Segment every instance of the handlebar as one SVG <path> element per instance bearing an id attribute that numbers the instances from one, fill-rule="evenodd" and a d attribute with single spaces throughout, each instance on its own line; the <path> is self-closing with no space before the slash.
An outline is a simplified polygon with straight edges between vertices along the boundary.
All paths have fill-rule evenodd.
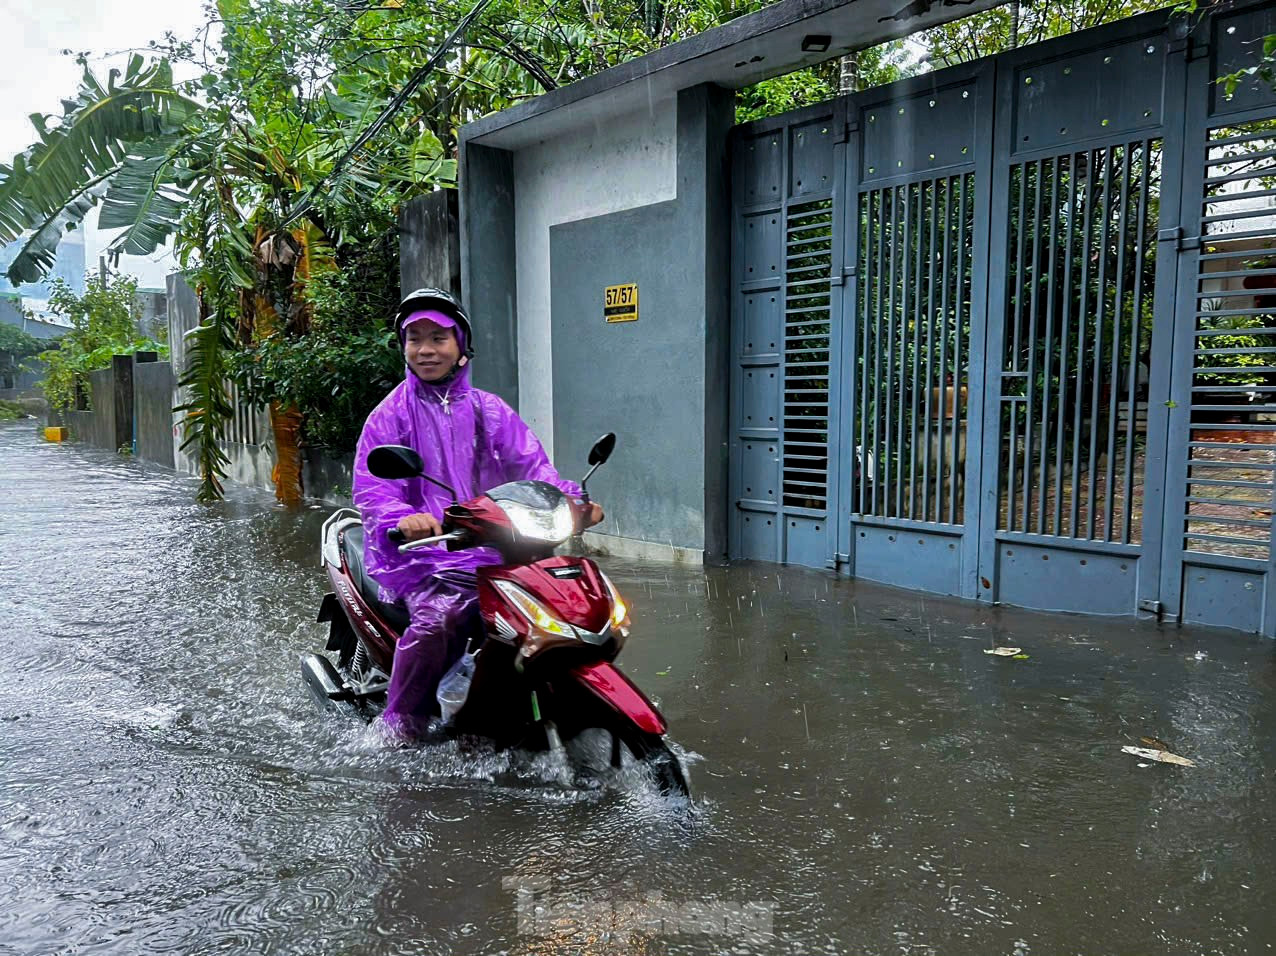
<path id="1" fill-rule="evenodd" d="M 464 536 L 462 532 L 452 532 L 450 533 L 419 539 L 400 545 L 399 552 L 404 553 L 430 546 L 443 542 L 457 541 L 461 540 Z"/>
<path id="2" fill-rule="evenodd" d="M 393 543 L 402 544 L 407 541 L 405 533 L 397 527 L 393 527 L 387 533 L 387 538 Z"/>

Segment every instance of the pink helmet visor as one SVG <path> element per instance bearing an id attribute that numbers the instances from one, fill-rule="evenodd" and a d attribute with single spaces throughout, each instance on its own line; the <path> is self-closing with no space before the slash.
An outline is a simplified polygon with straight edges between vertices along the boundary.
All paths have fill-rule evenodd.
<path id="1" fill-rule="evenodd" d="M 461 352 L 465 352 L 464 332 L 458 325 L 455 319 L 443 312 L 436 310 L 421 310 L 410 314 L 402 321 L 400 334 L 402 338 L 401 343 L 406 340 L 406 330 L 409 326 L 422 320 L 427 320 L 443 328 L 454 328 L 456 336 Z"/>

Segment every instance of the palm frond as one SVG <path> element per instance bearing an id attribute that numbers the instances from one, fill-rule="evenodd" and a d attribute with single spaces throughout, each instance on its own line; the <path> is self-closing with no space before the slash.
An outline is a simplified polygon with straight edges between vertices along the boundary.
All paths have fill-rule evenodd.
<path id="1" fill-rule="evenodd" d="M 64 205 L 53 212 L 42 221 L 28 234 L 13 259 L 7 272 L 10 281 L 16 284 L 23 282 L 37 282 L 53 268 L 58 246 L 65 233 L 77 227 L 107 189 L 106 177 L 99 177 L 85 185 L 79 192 L 71 196 Z"/>
<path id="2" fill-rule="evenodd" d="M 133 56 L 123 74 L 113 69 L 104 85 L 86 68 L 75 99 L 64 101 L 64 113 L 55 124 L 39 113 L 30 117 L 40 139 L 9 165 L 0 164 L 0 243 L 12 241 L 24 232 L 58 219 L 63 227 L 78 224 L 93 204 L 80 201 L 89 198 L 97 201 L 99 194 L 88 189 L 91 183 L 107 180 L 125 167 L 130 156 L 145 157 L 171 144 L 173 135 L 197 114 L 202 107 L 176 89 L 168 61 L 160 60 L 147 67 L 140 56 Z M 48 267 L 36 246 L 31 256 L 16 260 L 10 274 L 23 278 Z"/>
<path id="3" fill-rule="evenodd" d="M 187 401 L 174 409 L 184 412 L 182 451 L 193 448 L 201 481 L 198 497 L 202 502 L 223 498 L 223 484 L 229 459 L 220 443 L 224 422 L 234 414 L 227 388 L 229 373 L 227 361 L 233 347 L 228 325 L 214 312 L 186 335 L 189 342 L 188 361 L 177 384 L 185 391 Z"/>
<path id="4" fill-rule="evenodd" d="M 163 154 L 143 157 L 129 156 L 113 176 L 103 199 L 97 227 L 104 230 L 125 229 L 123 233 L 112 241 L 110 249 L 133 255 L 149 255 L 165 242 L 177 228 L 189 198 L 189 192 L 171 182 L 173 152 L 171 148 Z"/>

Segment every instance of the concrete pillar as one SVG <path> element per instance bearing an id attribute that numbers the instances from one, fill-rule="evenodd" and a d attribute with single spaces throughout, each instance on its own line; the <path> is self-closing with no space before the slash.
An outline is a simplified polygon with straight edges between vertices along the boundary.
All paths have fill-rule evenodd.
<path id="1" fill-rule="evenodd" d="M 133 357 L 129 355 L 114 355 L 112 359 L 112 388 L 114 408 L 114 434 L 112 448 L 116 450 L 126 446 L 133 452 L 134 431 Z"/>
<path id="2" fill-rule="evenodd" d="M 519 401 L 517 287 L 515 225 L 515 195 L 512 154 L 508 151 L 461 142 L 460 200 L 462 208 L 461 249 L 463 295 L 475 322 L 476 360 L 472 379 L 477 386 L 497 394 L 517 410 Z"/>
<path id="3" fill-rule="evenodd" d="M 440 288 L 460 296 L 461 282 L 458 200 L 456 190 L 444 189 L 415 199 L 401 207 L 399 218 L 400 256 L 400 286 L 402 295 L 421 287 Z"/>

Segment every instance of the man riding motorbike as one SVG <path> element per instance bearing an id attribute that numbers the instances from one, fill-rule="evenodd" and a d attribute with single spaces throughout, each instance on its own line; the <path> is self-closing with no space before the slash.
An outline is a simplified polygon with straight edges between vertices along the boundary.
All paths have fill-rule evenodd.
<path id="1" fill-rule="evenodd" d="M 353 498 L 364 520 L 366 570 L 380 586 L 382 600 L 405 602 L 412 622 L 397 645 L 382 721 L 396 736 L 419 737 L 427 731 L 429 719 L 438 713 L 436 693 L 440 678 L 464 650 L 470 619 L 477 610 L 474 570 L 480 566 L 501 563 L 501 556 L 489 547 L 449 551 L 442 544 L 401 553 L 388 534 L 397 528 L 408 541 L 439 535 L 443 511 L 452 501 L 440 486 L 425 479 L 386 480 L 375 477 L 367 468 L 367 454 L 378 445 L 406 445 L 420 454 L 425 463 L 424 473 L 451 487 L 462 502 L 508 481 L 527 479 L 546 481 L 574 497 L 581 497 L 581 487 L 560 477 L 529 427 L 500 397 L 471 386 L 469 364 L 474 354 L 470 319 L 459 301 L 448 292 L 425 287 L 404 297 L 395 315 L 394 330 L 406 364 L 405 378 L 370 414 L 361 433 L 354 464 Z M 603 509 L 594 502 L 587 523 L 592 526 L 603 519 Z"/>

